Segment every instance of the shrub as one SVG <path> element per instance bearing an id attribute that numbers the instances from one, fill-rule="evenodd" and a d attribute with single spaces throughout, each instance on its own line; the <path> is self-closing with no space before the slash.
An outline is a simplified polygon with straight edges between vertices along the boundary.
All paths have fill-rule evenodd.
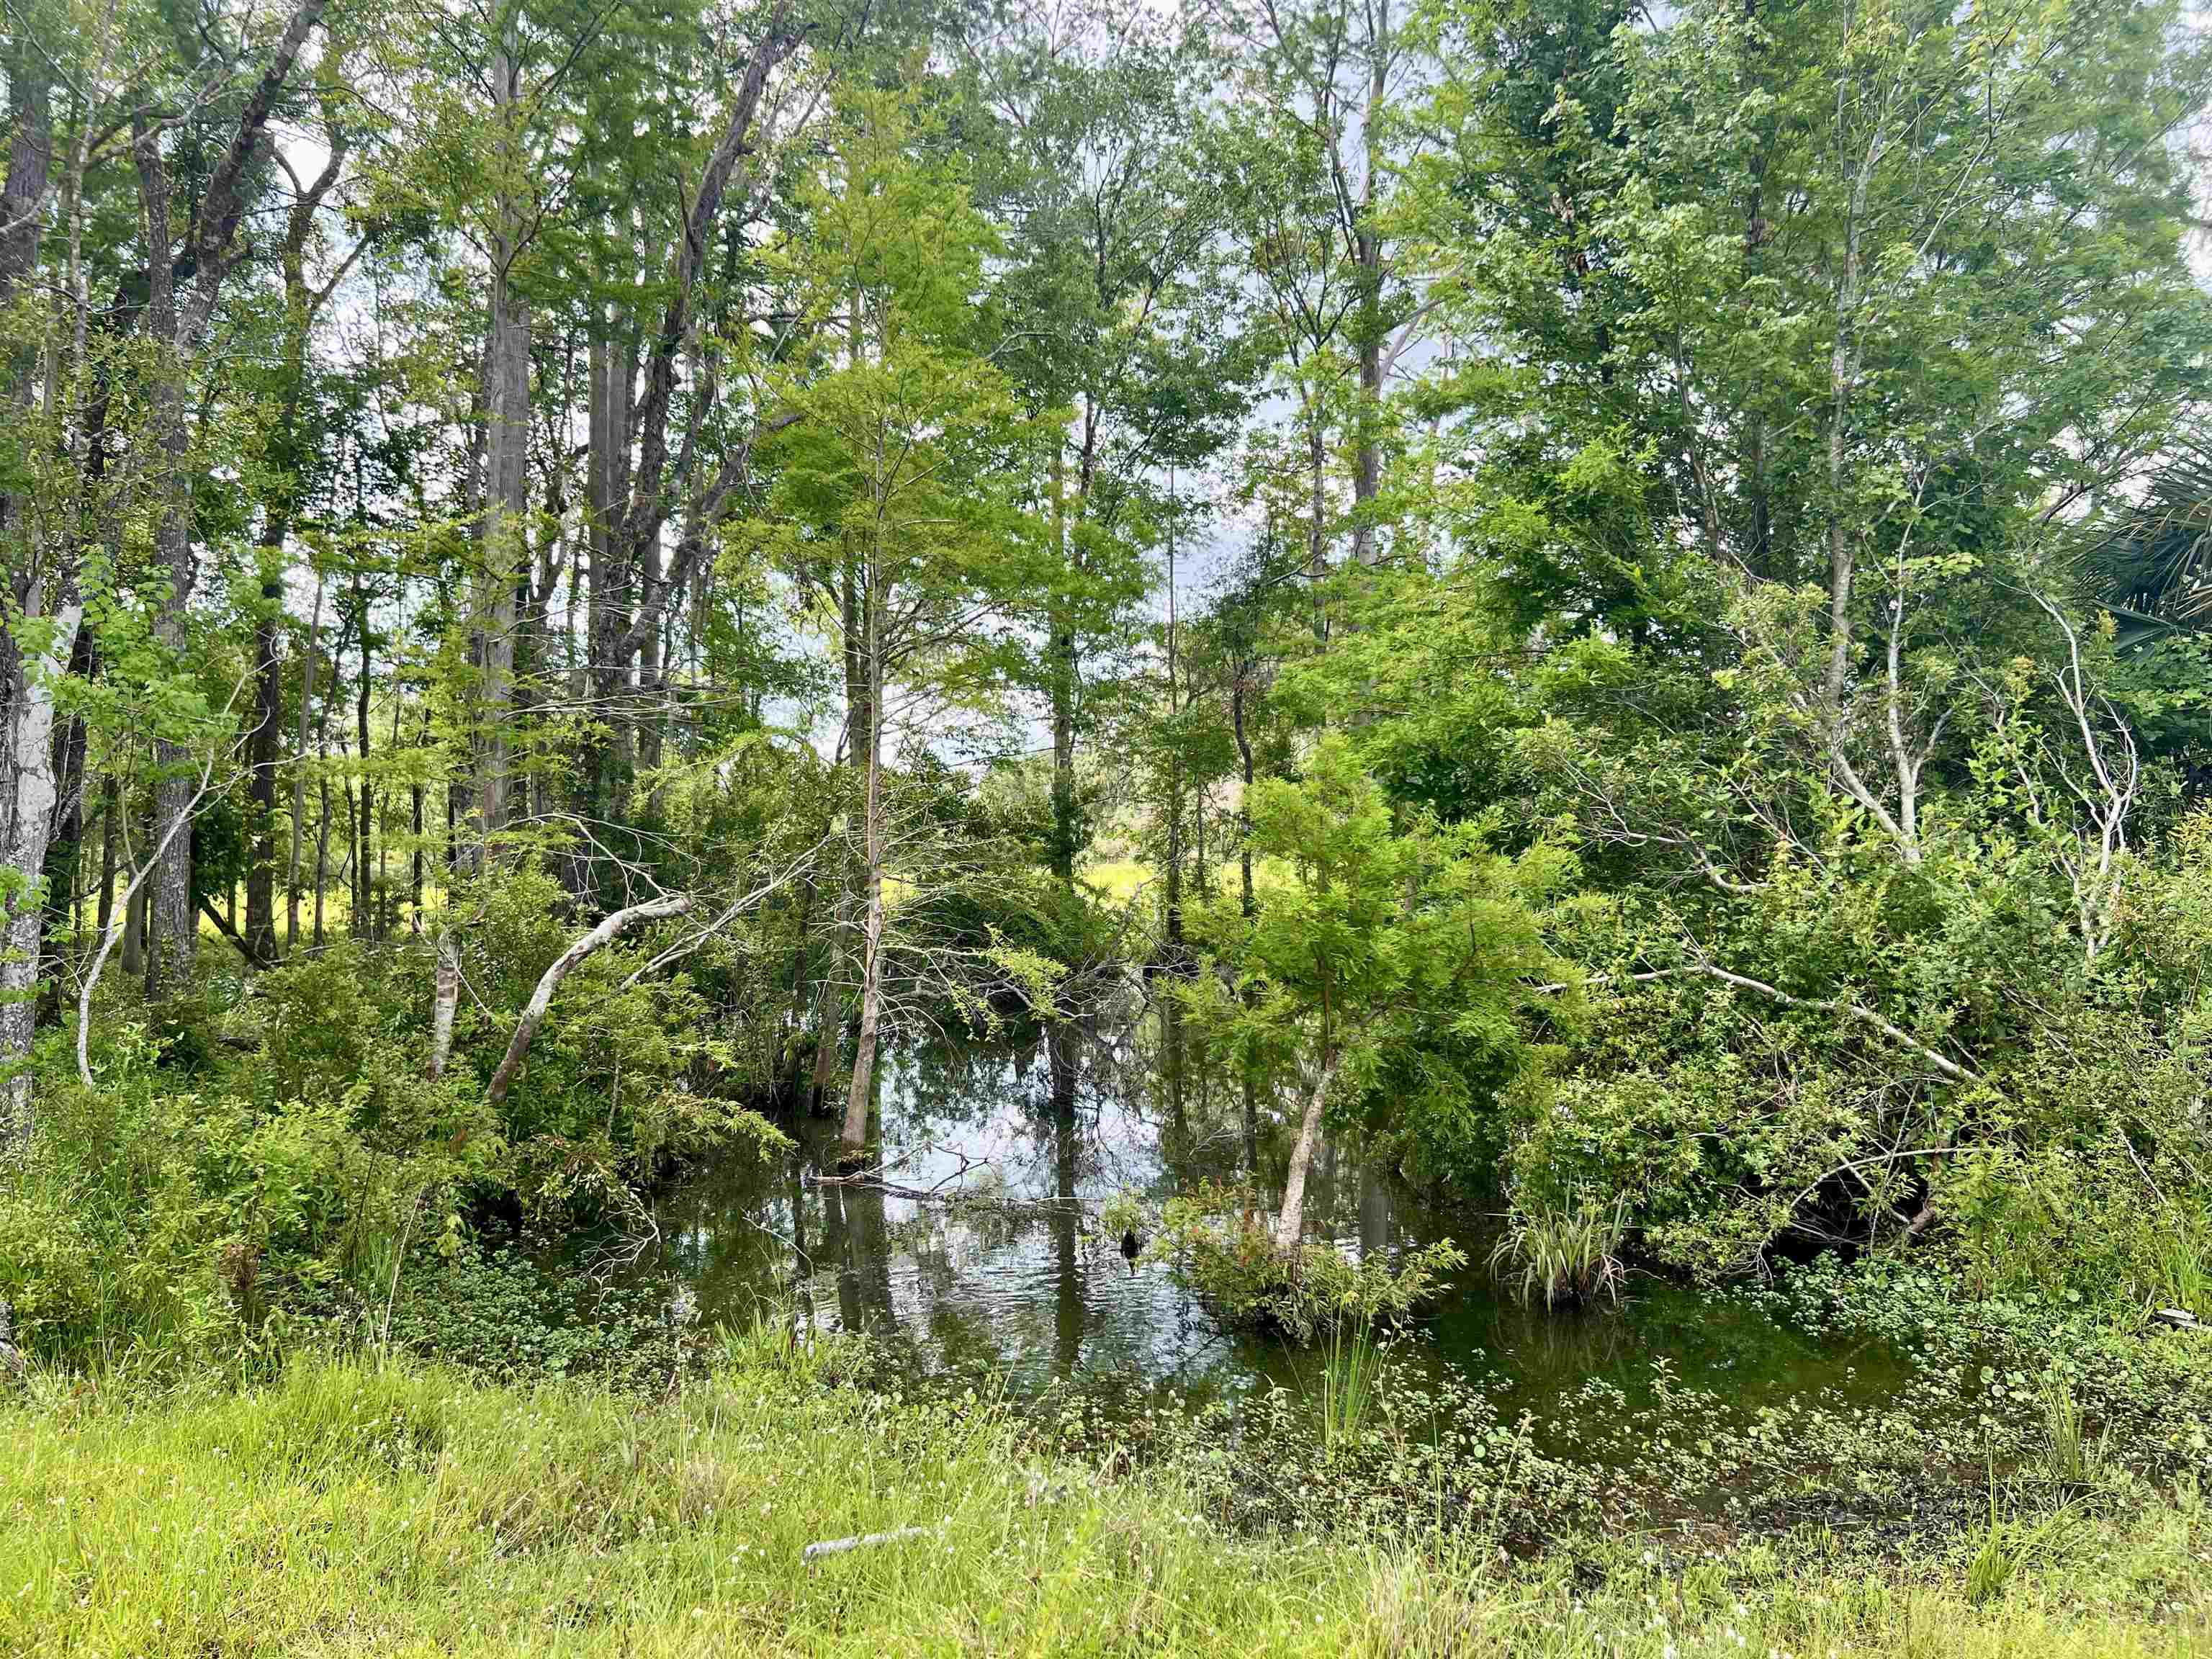
<path id="1" fill-rule="evenodd" d="M 1308 1241 L 1288 1253 L 1278 1248 L 1271 1229 L 1247 1192 L 1208 1186 L 1165 1205 L 1152 1253 L 1166 1255 L 1198 1294 L 1229 1324 L 1273 1330 L 1301 1342 L 1343 1323 L 1367 1325 L 1407 1318 L 1435 1301 L 1453 1272 L 1467 1264 L 1467 1256 L 1449 1239 L 1406 1249 L 1393 1260 L 1377 1255 L 1357 1261 L 1328 1243 Z"/>

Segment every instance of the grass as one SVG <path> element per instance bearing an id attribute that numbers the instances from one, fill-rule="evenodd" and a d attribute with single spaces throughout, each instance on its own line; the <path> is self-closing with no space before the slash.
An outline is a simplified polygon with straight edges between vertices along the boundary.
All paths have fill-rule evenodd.
<path id="1" fill-rule="evenodd" d="M 1370 1322 L 1363 1319 L 1339 1318 L 1329 1326 L 1323 1345 L 1323 1368 L 1321 1395 L 1324 1445 L 1332 1450 L 1357 1442 L 1373 1396 L 1380 1366 L 1381 1349 Z"/>
<path id="2" fill-rule="evenodd" d="M 2155 1306 L 2183 1310 L 2203 1317 L 2212 1316 L 2212 1254 L 2208 1254 L 2194 1225 L 2185 1220 L 2160 1218 L 2160 1224 L 2149 1229 L 2149 1299 Z"/>
<path id="3" fill-rule="evenodd" d="M 1518 1566 L 1479 1540 L 1456 1548 L 1223 1535 L 1198 1514 L 1172 1474 L 1111 1483 L 1036 1461 L 995 1415 L 823 1387 L 823 1352 L 784 1339 L 738 1339 L 716 1379 L 656 1401 L 568 1384 L 521 1390 L 479 1386 L 438 1371 L 304 1360 L 265 1389 L 123 1396 L 49 1376 L 0 1413 L 0 1651 L 11 1655 L 1061 1654 L 1668 1655 L 2172 1656 L 2207 1650 L 2212 1525 L 2187 1492 L 2118 1519 L 2084 1519 L 2008 1559 L 1974 1605 L 1962 1563 L 1934 1556 L 1905 1572 L 1842 1562 L 1832 1540 L 1802 1539 L 1705 1555 L 1656 1540 L 1613 1539 Z M 905 1528 L 921 1531 L 804 1565 L 808 1542 Z"/>
<path id="4" fill-rule="evenodd" d="M 1624 1211 L 1618 1204 L 1611 1212 L 1585 1202 L 1570 1210 L 1524 1212 L 1516 1211 L 1491 1254 L 1491 1268 L 1503 1278 L 1518 1273 L 1517 1292 L 1523 1302 L 1540 1301 L 1548 1309 L 1565 1304 L 1594 1300 L 1601 1294 L 1618 1299 L 1624 1268 L 1618 1254 L 1624 1231 Z"/>
<path id="5" fill-rule="evenodd" d="M 2045 1375 L 2041 1390 L 2045 1432 L 2043 1452 L 2046 1474 L 2054 1484 L 2069 1487 L 2094 1486 L 2103 1480 L 2106 1462 L 2105 1436 L 2092 1437 L 2087 1433 L 2083 1407 L 2066 1376 L 2055 1369 Z"/>

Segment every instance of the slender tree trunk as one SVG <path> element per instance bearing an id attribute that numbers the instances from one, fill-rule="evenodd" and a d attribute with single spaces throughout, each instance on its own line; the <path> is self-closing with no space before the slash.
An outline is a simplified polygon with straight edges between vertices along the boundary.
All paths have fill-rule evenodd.
<path id="1" fill-rule="evenodd" d="M 356 937 L 376 938 L 376 896 L 369 859 L 375 797 L 369 769 L 372 753 L 370 709 L 373 664 L 373 633 L 370 623 L 369 598 L 356 573 L 353 584 L 360 649 L 360 665 L 356 699 L 356 723 L 360 768 L 358 835 L 354 854 L 356 898 L 353 930 Z"/>
<path id="2" fill-rule="evenodd" d="M 126 902 L 125 926 L 122 939 L 123 949 L 122 967 L 126 975 L 137 976 L 143 970 L 145 922 L 149 889 L 144 882 L 137 880 L 134 872 L 132 877 L 134 883 Z"/>
<path id="3" fill-rule="evenodd" d="M 174 247 L 168 161 L 161 152 L 162 132 L 138 118 L 134 133 L 148 247 L 149 293 L 143 328 L 155 352 L 147 374 L 146 428 L 152 451 L 153 490 L 159 507 L 154 536 L 156 567 L 168 578 L 169 592 L 155 615 L 152 630 L 158 646 L 174 661 L 182 662 L 186 642 L 186 615 L 198 574 L 192 547 L 185 369 L 174 286 Z M 189 827 L 170 835 L 192 794 L 189 749 L 165 735 L 155 740 L 155 836 L 165 848 L 154 874 L 148 912 L 146 987 L 149 1000 L 160 1000 L 189 985 L 196 956 L 198 926 L 191 891 L 191 837 Z"/>
<path id="4" fill-rule="evenodd" d="M 103 934 L 107 931 L 112 914 L 113 886 L 117 871 L 118 823 L 122 808 L 118 781 L 112 774 L 103 782 L 101 872 L 95 912 L 95 928 Z"/>
<path id="5" fill-rule="evenodd" d="M 1242 787 L 1238 811 L 1241 915 L 1249 926 L 1256 915 L 1249 801 L 1255 777 L 1254 750 L 1247 722 L 1246 697 L 1247 678 L 1241 663 L 1237 665 L 1231 684 L 1232 728 L 1239 756 Z M 1256 1174 L 1258 1158 L 1257 1080 L 1255 1066 L 1249 1060 L 1240 1067 L 1245 1158 L 1248 1173 Z M 1248 1009 L 1255 1003 L 1255 990 L 1248 984 L 1243 996 Z"/>
<path id="6" fill-rule="evenodd" d="M 1184 963 L 1183 865 L 1184 775 L 1180 745 L 1170 750 L 1166 850 L 1164 930 L 1167 963 L 1171 969 L 1180 969 Z M 1172 518 L 1167 544 L 1168 613 L 1166 661 L 1169 710 L 1171 726 L 1179 722 L 1181 691 L 1178 675 L 1178 640 L 1176 547 Z M 1180 1024 L 1178 1021 L 1176 1058 L 1180 1079 Z M 1172 496 L 1174 473 L 1170 470 L 1170 493 Z"/>
<path id="7" fill-rule="evenodd" d="M 494 279 L 492 321 L 487 359 L 487 495 L 481 543 L 484 568 L 477 599 L 481 684 L 477 793 L 480 842 L 486 842 L 506 829 L 509 815 L 511 775 L 509 720 L 514 694 L 517 574 L 524 560 L 530 384 L 531 319 L 529 305 L 502 270 Z M 501 69 L 501 84 L 511 85 L 511 70 Z"/>
<path id="8" fill-rule="evenodd" d="M 1382 410 L 1384 322 L 1382 310 L 1384 246 L 1376 221 L 1376 198 L 1384 162 L 1382 132 L 1391 55 L 1389 0 L 1368 0 L 1372 31 L 1369 44 L 1370 85 L 1361 132 L 1365 152 L 1361 203 L 1353 236 L 1359 295 L 1358 355 L 1359 393 L 1358 425 L 1354 459 L 1353 556 L 1360 568 L 1372 568 L 1380 558 L 1379 536 L 1373 520 L 1380 481 L 1379 433 Z"/>
<path id="9" fill-rule="evenodd" d="M 311 713 L 313 704 L 313 676 L 325 586 L 323 572 L 319 568 L 303 664 L 291 800 L 291 839 L 287 881 L 287 951 L 296 948 L 300 930 L 300 906 L 305 810 L 305 792 L 308 763 Z"/>
<path id="10" fill-rule="evenodd" d="M 1275 1234 L 1277 1249 L 1286 1254 L 1297 1249 L 1303 1238 L 1306 1188 L 1315 1160 L 1328 1094 L 1336 1073 L 1340 1058 L 1333 1054 L 1327 1058 L 1308 1095 L 1298 1133 L 1286 1171 L 1283 1198 Z"/>
<path id="11" fill-rule="evenodd" d="M 881 733 L 884 683 L 881 626 L 883 596 L 872 577 L 866 585 L 867 696 L 866 721 L 865 854 L 860 1023 L 841 1144 L 841 1158 L 852 1163 L 863 1156 L 866 1148 L 882 994 L 881 948 L 884 923 L 883 882 L 885 842 L 881 787 Z"/>
<path id="12" fill-rule="evenodd" d="M 1330 574 L 1327 545 L 1326 437 L 1320 400 L 1320 388 L 1312 387 L 1306 415 L 1310 496 L 1308 533 L 1308 576 L 1313 588 L 1315 638 L 1326 641 L 1328 635 L 1328 613 L 1320 586 Z"/>
<path id="13" fill-rule="evenodd" d="M 325 770 L 319 780 L 319 810 L 315 860 L 312 944 L 319 951 L 325 944 L 325 900 L 328 872 L 328 851 L 331 821 L 329 780 Z"/>
<path id="14" fill-rule="evenodd" d="M 1072 885 L 1081 830 L 1074 769 L 1077 678 L 1077 641 L 1073 626 L 1055 612 L 1049 624 L 1048 647 L 1053 767 L 1051 799 L 1053 829 L 1049 858 L 1053 873 L 1065 885 Z M 1073 559 L 1063 443 L 1054 444 L 1053 479 L 1054 527 L 1060 562 L 1066 566 Z"/>
<path id="15" fill-rule="evenodd" d="M 256 677 L 255 724 L 249 740 L 249 848 L 245 939 L 248 957 L 258 964 L 270 965 L 277 959 L 274 911 L 276 780 L 282 710 L 282 659 L 278 647 L 283 588 L 281 575 L 272 559 L 260 588 L 264 613 L 257 624 L 255 638 Z M 281 555 L 283 529 L 264 528 L 264 551 Z"/>
<path id="16" fill-rule="evenodd" d="M 460 981 L 459 944 L 453 927 L 441 925 L 437 934 L 434 1000 L 432 1045 L 427 1075 L 432 1082 L 441 1078 L 449 1062 Z"/>

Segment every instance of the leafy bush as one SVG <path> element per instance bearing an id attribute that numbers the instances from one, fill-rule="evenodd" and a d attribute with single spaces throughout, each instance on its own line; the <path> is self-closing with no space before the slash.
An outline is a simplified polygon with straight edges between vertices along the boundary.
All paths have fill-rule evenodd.
<path id="1" fill-rule="evenodd" d="M 1467 1257 L 1449 1239 L 1407 1249 L 1393 1260 L 1376 1255 L 1356 1261 L 1327 1243 L 1304 1242 L 1296 1251 L 1282 1251 L 1248 1193 L 1210 1186 L 1170 1201 L 1163 1210 L 1161 1230 L 1148 1252 L 1165 1256 L 1225 1323 L 1273 1330 L 1302 1342 L 1342 1323 L 1369 1324 L 1405 1319 L 1433 1302 Z"/>

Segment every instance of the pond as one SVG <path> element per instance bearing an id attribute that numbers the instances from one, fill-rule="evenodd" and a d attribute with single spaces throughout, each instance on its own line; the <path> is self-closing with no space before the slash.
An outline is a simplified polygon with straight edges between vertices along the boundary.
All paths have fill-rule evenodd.
<path id="1" fill-rule="evenodd" d="M 630 1271 L 688 1285 L 706 1322 L 748 1322 L 762 1308 L 793 1306 L 801 1324 L 828 1331 L 863 1330 L 890 1348 L 908 1376 L 998 1390 L 1026 1405 L 1080 1399 L 1107 1418 L 1164 1407 L 1191 1410 L 1279 1387 L 1303 1395 L 1319 1383 L 1318 1357 L 1280 1341 L 1224 1328 L 1163 1263 L 1129 1263 L 1097 1222 L 1102 1202 L 1126 1190 L 1153 1204 L 1200 1179 L 1241 1179 L 1255 1157 L 1262 1194 L 1279 1178 L 1287 1133 L 1248 1145 L 1242 1103 L 1163 1085 L 1134 1038 L 1087 1033 L 1054 1052 L 1043 1042 L 908 1049 L 890 1054 L 880 1078 L 880 1181 L 837 1182 L 835 1122 L 800 1121 L 797 1151 L 766 1164 L 750 1154 L 691 1173 L 657 1200 L 658 1240 Z M 1796 1330 L 1751 1304 L 1638 1274 L 1619 1305 L 1557 1313 L 1521 1306 L 1485 1267 L 1493 1223 L 1478 1212 L 1444 1213 L 1332 1145 L 1323 1150 L 1308 1192 L 1309 1230 L 1359 1254 L 1452 1237 L 1472 1261 L 1435 1314 L 1397 1340 L 1396 1352 L 1417 1386 L 1450 1376 L 1483 1391 L 1503 1419 L 1533 1418 L 1540 1444 L 1563 1429 L 1589 1458 L 1603 1438 L 1572 1418 L 1601 1409 L 1616 1420 L 1651 1402 L 1656 1378 L 1713 1393 L 1739 1417 L 1795 1401 L 1847 1408 L 1888 1396 L 1908 1374 L 1906 1358 L 1879 1341 Z"/>

